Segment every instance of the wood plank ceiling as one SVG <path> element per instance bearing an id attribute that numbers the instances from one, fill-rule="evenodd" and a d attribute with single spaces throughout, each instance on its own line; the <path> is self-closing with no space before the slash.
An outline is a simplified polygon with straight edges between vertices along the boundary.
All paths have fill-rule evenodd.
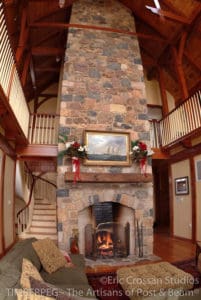
<path id="1" fill-rule="evenodd" d="M 200 53 L 201 45 L 201 1 L 197 0 L 121 0 L 121 2 L 132 10 L 136 24 L 136 30 L 139 35 L 139 41 L 144 69 L 149 79 L 162 79 L 166 89 L 175 97 L 177 103 L 183 100 L 201 87 L 201 57 Z M 58 82 L 60 69 L 65 49 L 68 26 L 71 10 L 72 0 L 59 0 L 65 4 L 61 8 L 58 0 L 6 0 L 4 1 L 7 18 L 7 22 L 19 72 L 27 100 L 28 102 L 35 98 L 35 112 L 39 105 L 38 100 L 40 96 L 44 102 L 53 96 L 44 92 L 52 83 Z"/>

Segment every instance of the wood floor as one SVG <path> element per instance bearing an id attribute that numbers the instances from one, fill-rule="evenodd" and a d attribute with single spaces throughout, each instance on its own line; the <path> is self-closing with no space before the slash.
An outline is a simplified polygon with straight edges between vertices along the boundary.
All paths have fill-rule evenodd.
<path id="1" fill-rule="evenodd" d="M 188 259 L 189 258 L 195 257 L 195 250 L 196 246 L 191 241 L 178 239 L 176 238 L 171 238 L 168 233 L 155 233 L 154 236 L 154 254 L 158 256 L 163 260 L 170 262 L 174 262 Z"/>
<path id="2" fill-rule="evenodd" d="M 183 240 L 175 238 L 171 238 L 168 233 L 164 232 L 159 232 L 161 233 L 155 233 L 154 236 L 154 248 L 153 253 L 161 258 L 161 260 L 170 262 L 171 263 L 173 262 L 185 260 L 190 258 L 195 257 L 195 251 L 196 246 L 191 241 Z M 118 267 L 112 266 L 105 266 L 102 265 L 91 268 L 92 267 L 86 267 L 86 273 L 108 272 L 112 272 L 116 270 Z M 147 263 L 151 263 L 146 261 L 141 263 Z"/>

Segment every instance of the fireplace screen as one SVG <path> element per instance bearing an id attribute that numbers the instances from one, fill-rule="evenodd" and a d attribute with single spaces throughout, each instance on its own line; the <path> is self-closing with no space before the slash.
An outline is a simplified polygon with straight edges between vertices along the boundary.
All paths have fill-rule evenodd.
<path id="1" fill-rule="evenodd" d="M 85 229 L 85 243 L 86 247 L 85 252 L 87 257 L 102 258 L 124 257 L 128 256 L 129 252 L 129 245 L 130 227 L 128 223 L 124 226 L 117 222 L 107 222 L 103 223 L 100 223 L 94 230 L 90 224 L 87 225 Z"/>

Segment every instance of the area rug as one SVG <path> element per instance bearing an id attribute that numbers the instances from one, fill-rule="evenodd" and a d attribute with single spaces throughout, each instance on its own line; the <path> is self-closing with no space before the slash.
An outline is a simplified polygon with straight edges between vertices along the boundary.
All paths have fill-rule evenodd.
<path id="1" fill-rule="evenodd" d="M 118 284 L 117 279 L 116 272 L 108 272 L 106 273 L 88 273 L 87 275 L 89 283 L 92 287 L 95 292 L 96 296 L 99 300 L 129 300 L 129 297 L 126 296 L 120 284 Z M 191 274 L 194 278 L 194 288 L 198 288 L 201 287 L 201 275 L 197 269 L 196 266 L 194 257 L 190 259 L 173 263 L 173 265 L 186 272 Z"/>
<path id="2" fill-rule="evenodd" d="M 97 298 L 101 300 L 129 300 L 129 299 L 125 294 L 123 290 L 120 285 L 119 283 L 118 285 L 117 279 L 116 272 L 106 272 L 108 273 L 103 273 L 87 274 L 88 279 L 89 283 L 92 287 L 95 293 Z"/>

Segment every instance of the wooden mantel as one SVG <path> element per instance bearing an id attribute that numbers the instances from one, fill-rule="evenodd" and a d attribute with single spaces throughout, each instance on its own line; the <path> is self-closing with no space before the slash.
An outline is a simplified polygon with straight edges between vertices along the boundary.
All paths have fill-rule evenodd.
<path id="1" fill-rule="evenodd" d="M 94 182 L 103 183 L 143 183 L 152 182 L 153 176 L 152 178 L 152 174 L 145 174 L 147 175 L 136 173 L 117 173 L 119 174 L 111 173 L 80 173 L 80 179 L 76 181 L 78 182 L 89 183 L 96 183 Z M 65 175 L 65 181 L 69 182 L 73 182 L 74 180 L 75 173 L 70 172 L 66 172 Z"/>

